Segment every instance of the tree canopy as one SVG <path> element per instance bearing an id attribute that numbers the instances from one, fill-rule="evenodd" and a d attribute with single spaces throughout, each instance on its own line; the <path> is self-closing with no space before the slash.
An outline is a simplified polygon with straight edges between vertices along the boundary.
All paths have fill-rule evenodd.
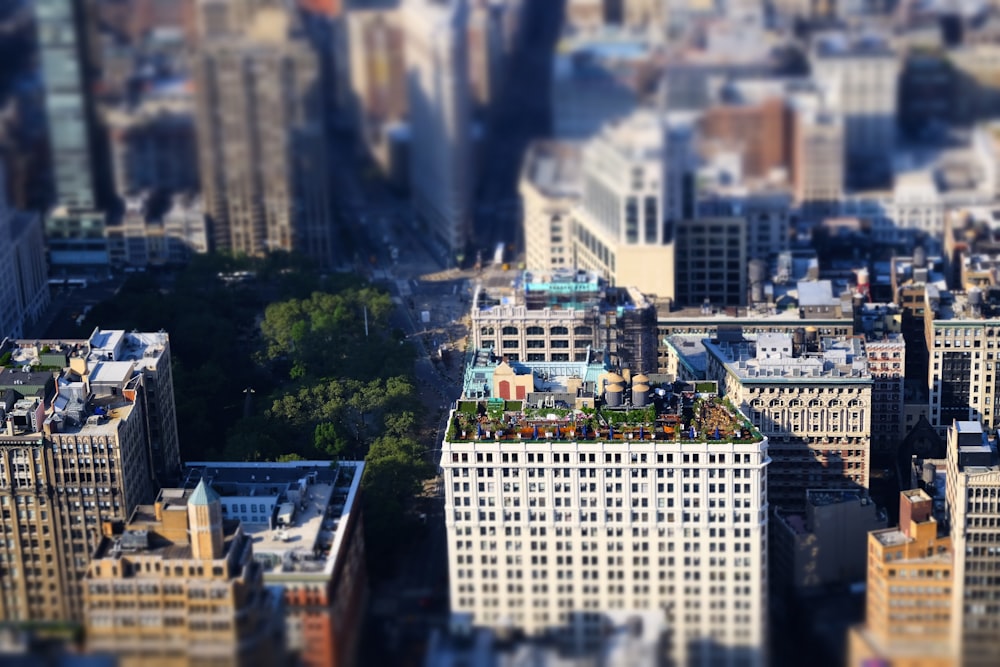
<path id="1" fill-rule="evenodd" d="M 420 487 L 420 480 L 431 472 L 424 461 L 417 417 L 418 402 L 413 375 L 414 351 L 389 324 L 394 305 L 388 294 L 352 276 L 321 276 L 307 264 L 280 254 L 264 259 L 217 256 L 197 257 L 164 288 L 154 276 L 138 275 L 130 278 L 113 301 L 94 307 L 86 326 L 169 331 L 182 458 L 272 461 L 311 459 L 365 459 L 364 493 L 369 560 L 379 569 L 398 546 L 406 502 Z M 247 281 L 225 281 L 220 276 L 237 271 L 250 271 L 255 277 Z"/>

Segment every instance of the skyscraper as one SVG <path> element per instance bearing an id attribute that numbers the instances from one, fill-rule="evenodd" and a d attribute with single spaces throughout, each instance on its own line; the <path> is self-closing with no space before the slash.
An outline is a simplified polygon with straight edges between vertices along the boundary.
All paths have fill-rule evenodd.
<path id="1" fill-rule="evenodd" d="M 0 540 L 0 618 L 9 621 L 81 621 L 83 609 L 82 580 L 92 555 L 102 540 L 101 523 L 126 520 L 138 504 L 152 501 L 157 485 L 174 480 L 179 468 L 168 340 L 165 333 L 140 334 L 96 329 L 89 340 L 62 342 L 12 341 L 3 352 L 11 352 L 9 367 L 0 369 L 0 413 L 4 430 L 0 437 L 0 506 L 3 510 L 3 530 L 11 539 Z M 33 367 L 60 367 L 62 372 L 24 370 Z"/>
<path id="2" fill-rule="evenodd" d="M 952 646 L 956 648 L 963 667 L 985 667 L 995 665 L 1000 654 L 1000 535 L 997 528 L 1000 511 L 1000 472 L 995 441 L 990 442 L 980 423 L 976 421 L 954 421 L 947 433 L 947 472 L 946 505 L 954 556 L 954 580 L 952 588 Z"/>
<path id="3" fill-rule="evenodd" d="M 104 235 L 106 206 L 109 193 L 110 175 L 106 173 L 105 146 L 100 133 L 94 99 L 98 60 L 93 10 L 89 0 L 41 0 L 35 4 L 42 72 L 46 89 L 46 105 L 57 207 L 46 217 L 45 228 L 50 261 L 53 266 L 90 267 L 106 265 L 109 259 Z"/>
<path id="4" fill-rule="evenodd" d="M 599 135 L 586 143 L 582 151 L 582 199 L 574 214 L 573 239 L 573 259 L 578 267 L 597 272 L 615 284 L 635 286 L 645 293 L 672 300 L 675 294 L 674 244 L 675 201 L 673 195 L 676 160 L 669 149 L 673 144 L 668 135 L 670 131 L 657 115 L 648 111 L 639 111 L 621 121 L 607 124 Z"/>
<path id="5" fill-rule="evenodd" d="M 849 38 L 843 34 L 823 35 L 815 45 L 812 62 L 814 77 L 828 95 L 832 110 L 842 118 L 843 128 L 844 163 L 847 175 L 858 184 L 881 183 L 892 174 L 891 156 L 895 147 L 898 82 L 900 67 L 899 58 L 886 42 L 877 37 Z"/>
<path id="6" fill-rule="evenodd" d="M 93 10 L 88 0 L 39 0 L 35 5 L 42 70 L 46 87 L 46 100 L 57 203 L 73 209 L 96 209 L 100 204 L 98 197 L 98 175 L 95 166 L 95 150 L 98 146 L 93 91 L 97 71 L 97 46 L 94 42 Z"/>
<path id="7" fill-rule="evenodd" d="M 351 106 L 354 116 L 353 121 L 362 142 L 386 174 L 393 174 L 397 179 L 406 180 L 406 164 L 400 169 L 395 158 L 393 128 L 400 129 L 407 116 L 407 98 L 405 28 L 402 12 L 396 0 L 377 0 L 354 4 L 346 15 Z"/>
<path id="8" fill-rule="evenodd" d="M 197 61 L 197 116 L 200 169 L 206 214 L 210 216 L 217 249 L 258 256 L 277 250 L 302 252 L 324 266 L 332 260 L 333 251 L 320 85 L 322 81 L 318 59 L 291 12 L 278 0 L 256 3 L 231 0 L 203 3 L 200 18 L 201 43 Z"/>
<path id="9" fill-rule="evenodd" d="M 41 221 L 36 214 L 18 212 L 8 207 L 4 192 L 0 188 L 0 337 L 19 337 L 23 335 L 23 326 L 37 322 L 48 306 L 50 301 Z M 0 182 L 4 172 L 2 163 L 0 163 Z"/>
<path id="10" fill-rule="evenodd" d="M 486 400 L 459 400 L 442 448 L 453 627 L 468 625 L 556 638 L 579 650 L 595 647 L 607 631 L 649 614 L 657 616 L 670 664 L 766 665 L 767 605 L 767 439 L 717 400 L 704 399 L 690 430 L 670 408 L 669 387 L 653 396 L 646 375 L 635 375 L 630 382 L 598 365 L 582 363 L 492 364 L 484 361 L 469 368 L 466 396 L 485 390 Z M 548 400 L 568 404 L 570 411 L 533 407 Z M 546 392 L 535 393 L 536 382 L 545 382 Z"/>
<path id="11" fill-rule="evenodd" d="M 474 180 L 470 122 L 471 110 L 467 38 L 468 9 L 466 0 L 407 0 L 404 9 L 409 108 L 412 140 L 410 161 L 413 202 L 418 219 L 434 237 L 443 243 L 451 259 L 461 262 L 473 235 L 471 200 Z"/>

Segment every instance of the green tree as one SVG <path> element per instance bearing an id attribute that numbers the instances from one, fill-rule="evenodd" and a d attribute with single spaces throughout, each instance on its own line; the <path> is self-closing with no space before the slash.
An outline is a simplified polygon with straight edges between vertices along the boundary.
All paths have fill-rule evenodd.
<path id="1" fill-rule="evenodd" d="M 404 508 L 408 500 L 420 491 L 422 481 L 432 472 L 431 467 L 422 457 L 423 448 L 414 437 L 399 437 L 386 435 L 374 440 L 368 453 L 362 484 L 365 491 L 366 547 L 372 557 L 370 563 L 376 571 L 386 568 L 392 563 L 385 556 L 396 553 L 402 538 L 414 529 L 412 523 L 405 520 Z M 405 422 L 407 418 L 402 415 L 395 423 Z"/>
<path id="2" fill-rule="evenodd" d="M 335 459 L 350 458 L 354 451 L 350 443 L 339 431 L 335 423 L 328 422 L 323 422 L 315 425 L 313 443 L 315 450 L 321 454 Z"/>

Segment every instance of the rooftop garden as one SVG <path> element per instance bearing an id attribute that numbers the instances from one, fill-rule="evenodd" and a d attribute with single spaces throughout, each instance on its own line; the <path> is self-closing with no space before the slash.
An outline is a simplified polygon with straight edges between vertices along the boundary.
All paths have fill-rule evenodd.
<path id="1" fill-rule="evenodd" d="M 611 440 L 646 440 L 684 442 L 754 443 L 763 437 L 752 425 L 728 400 L 715 397 L 688 397 L 671 406 L 666 401 L 645 407 L 617 408 L 602 406 L 595 408 L 532 408 L 519 401 L 498 399 L 459 401 L 448 427 L 447 437 L 450 442 L 486 440 L 497 441 L 525 441 L 568 440 L 580 442 L 601 442 Z"/>

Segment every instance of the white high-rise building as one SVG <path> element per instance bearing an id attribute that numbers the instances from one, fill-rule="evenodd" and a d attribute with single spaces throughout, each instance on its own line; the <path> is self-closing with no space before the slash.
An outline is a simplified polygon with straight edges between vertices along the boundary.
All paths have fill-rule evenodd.
<path id="1" fill-rule="evenodd" d="M 470 385 L 493 399 L 459 401 L 442 447 L 453 627 L 476 626 L 554 638 L 577 650 L 595 649 L 606 632 L 654 613 L 661 626 L 665 654 L 675 665 L 767 665 L 767 489 L 768 441 L 740 415 L 711 399 L 705 399 L 703 416 L 694 427 L 678 426 L 669 402 L 653 398 L 646 376 L 633 376 L 625 401 L 633 407 L 610 408 L 621 396 L 623 377 L 588 364 L 493 365 L 487 362 L 469 368 Z M 515 394 L 538 383 L 547 386 L 545 394 L 528 390 L 524 401 L 496 400 Z M 568 403 L 571 409 L 546 408 L 545 400 Z M 603 399 L 595 398 L 596 388 L 607 386 Z M 599 418 L 591 417 L 596 402 Z"/>
<path id="2" fill-rule="evenodd" d="M 947 434 L 947 471 L 946 504 L 954 556 L 952 612 L 952 645 L 958 652 L 963 666 L 970 667 L 984 667 L 997 664 L 1000 647 L 1000 586 L 997 577 L 999 544 L 997 528 L 997 516 L 1000 511 L 1000 472 L 995 441 L 991 442 L 979 421 L 956 421 L 949 428 Z"/>
<path id="3" fill-rule="evenodd" d="M 410 182 L 416 214 L 431 234 L 443 242 L 454 259 L 462 255 L 472 235 L 471 201 L 474 178 L 470 120 L 471 110 L 467 35 L 468 9 L 466 0 L 408 0 L 404 7 L 408 101 L 411 127 Z"/>
<path id="4" fill-rule="evenodd" d="M 643 110 L 635 113 L 624 120 L 606 125 L 600 134 L 585 144 L 582 153 L 582 199 L 574 214 L 573 256 L 577 267 L 597 272 L 615 284 L 635 286 L 644 292 L 668 299 L 674 299 L 674 268 L 673 225 L 676 221 L 678 188 L 671 170 L 676 161 L 666 147 L 665 136 L 669 131 L 660 117 L 654 112 Z"/>
<path id="5" fill-rule="evenodd" d="M 572 267 L 572 210 L 579 202 L 582 184 L 580 164 L 580 143 L 540 140 L 531 144 L 526 152 L 518 188 L 521 199 L 523 214 L 522 220 L 527 268 L 534 270 L 554 270 Z"/>

